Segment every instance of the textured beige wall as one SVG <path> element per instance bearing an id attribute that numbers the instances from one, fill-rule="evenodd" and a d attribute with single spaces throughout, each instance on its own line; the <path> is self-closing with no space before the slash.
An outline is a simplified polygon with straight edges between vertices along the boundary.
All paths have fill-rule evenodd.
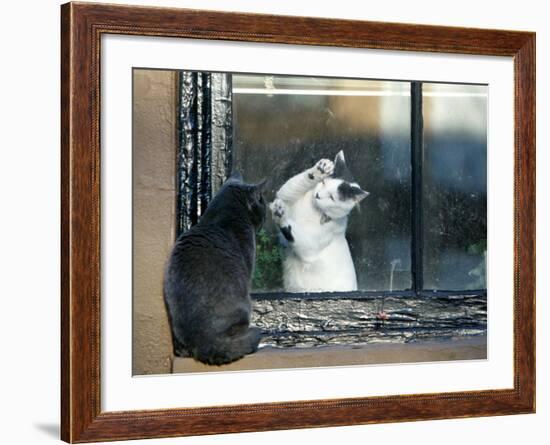
<path id="1" fill-rule="evenodd" d="M 134 70 L 133 77 L 133 254 L 133 375 L 166 373 L 170 372 L 172 351 L 169 326 L 162 293 L 162 279 L 164 266 L 173 241 L 175 225 L 175 163 L 177 136 L 177 98 L 176 91 L 177 79 L 175 71 Z"/>

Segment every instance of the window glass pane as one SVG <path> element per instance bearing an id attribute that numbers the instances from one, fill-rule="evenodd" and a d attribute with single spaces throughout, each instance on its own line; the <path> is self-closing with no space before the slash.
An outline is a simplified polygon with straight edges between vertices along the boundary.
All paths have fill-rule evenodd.
<path id="1" fill-rule="evenodd" d="M 343 79 L 258 75 L 233 75 L 233 157 L 235 166 L 247 181 L 258 181 L 268 177 L 266 199 L 272 203 L 276 193 L 290 178 L 312 167 L 322 158 L 333 160 L 341 149 L 344 153 L 345 161 L 357 184 L 370 194 L 349 213 L 346 236 L 357 279 L 357 288 L 361 290 L 402 290 L 411 288 L 410 163 L 410 83 Z M 255 291 L 293 290 L 284 285 L 282 262 L 289 251 L 288 242 L 278 234 L 279 229 L 269 214 L 266 223 L 258 238 L 256 273 L 253 285 Z M 346 262 L 336 260 L 332 274 Z M 331 279 L 325 272 L 319 282 Z M 346 289 L 328 289 L 321 285 L 317 291 Z"/>
<path id="2" fill-rule="evenodd" d="M 487 224 L 487 86 L 433 84 L 425 83 L 423 89 L 424 147 L 423 182 L 424 266 L 424 289 L 453 290 L 482 289 L 486 288 L 485 268 Z"/>

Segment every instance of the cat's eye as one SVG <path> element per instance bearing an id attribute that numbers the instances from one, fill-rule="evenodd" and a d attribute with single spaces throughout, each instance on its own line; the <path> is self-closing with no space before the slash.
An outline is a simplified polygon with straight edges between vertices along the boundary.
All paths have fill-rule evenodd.
<path id="1" fill-rule="evenodd" d="M 331 193 L 330 198 L 333 202 L 334 200 L 335 202 L 335 200 L 332 194 Z"/>

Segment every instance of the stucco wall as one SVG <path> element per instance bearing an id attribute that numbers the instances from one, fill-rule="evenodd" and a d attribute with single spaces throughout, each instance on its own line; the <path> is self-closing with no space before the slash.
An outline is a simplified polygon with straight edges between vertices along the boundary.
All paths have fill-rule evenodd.
<path id="1" fill-rule="evenodd" d="M 133 78 L 133 260 L 133 375 L 166 373 L 171 371 L 171 342 L 168 322 L 162 294 L 162 278 L 165 262 L 173 241 L 175 224 L 175 153 L 177 140 L 176 125 L 177 96 L 176 91 L 177 74 L 173 71 L 145 70 L 134 70 Z"/>

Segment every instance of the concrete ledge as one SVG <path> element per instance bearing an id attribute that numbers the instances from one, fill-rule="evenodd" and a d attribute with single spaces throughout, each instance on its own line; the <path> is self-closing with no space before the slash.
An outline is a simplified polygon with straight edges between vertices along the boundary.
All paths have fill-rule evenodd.
<path id="1" fill-rule="evenodd" d="M 440 341 L 427 341 L 411 343 L 376 343 L 358 347 L 333 346 L 329 347 L 305 348 L 290 348 L 286 349 L 266 347 L 262 348 L 255 353 L 228 365 L 218 366 L 208 366 L 189 358 L 175 357 L 173 361 L 172 373 L 219 372 L 245 370 L 297 368 L 376 364 L 407 363 L 480 359 L 487 359 L 487 340 L 485 335 Z"/>

